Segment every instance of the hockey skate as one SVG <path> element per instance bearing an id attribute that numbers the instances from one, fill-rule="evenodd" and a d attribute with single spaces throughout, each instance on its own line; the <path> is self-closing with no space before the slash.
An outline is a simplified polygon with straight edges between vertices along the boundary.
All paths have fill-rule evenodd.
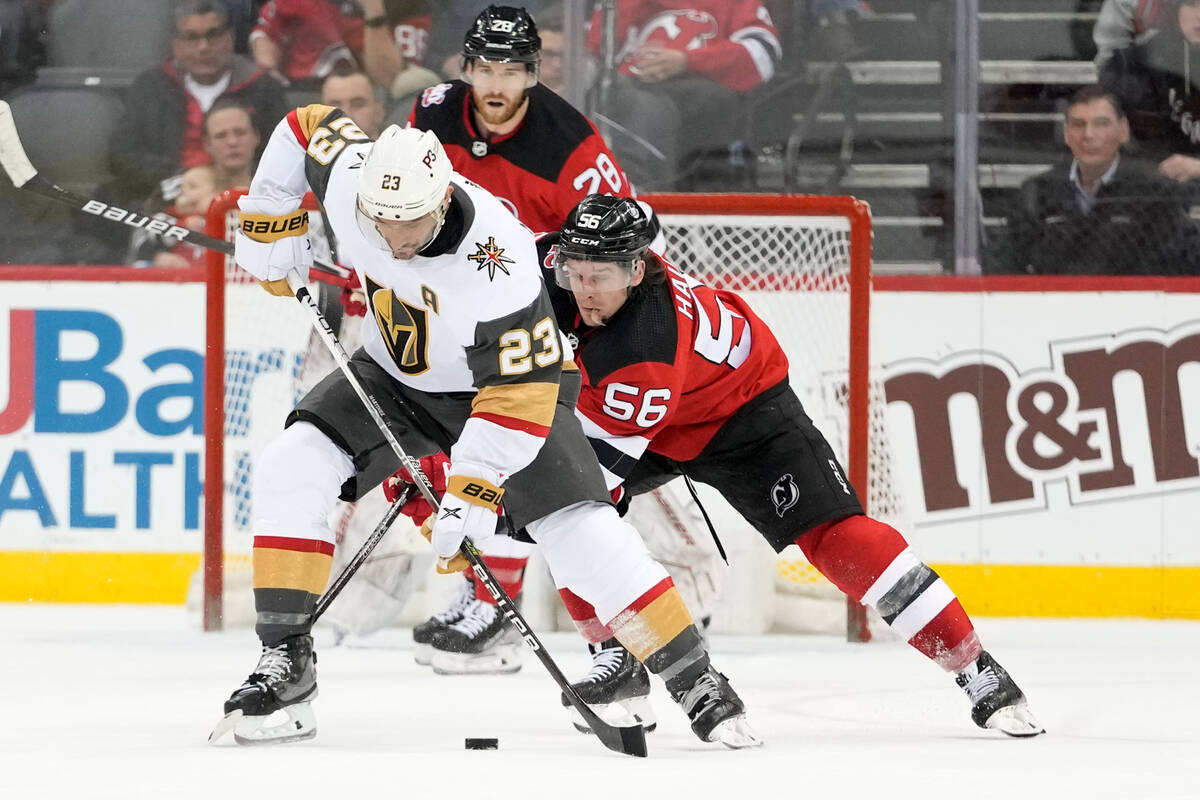
<path id="1" fill-rule="evenodd" d="M 507 674 L 517 672 L 521 667 L 521 651 L 524 646 L 522 639 L 515 629 L 509 625 L 497 606 L 477 599 L 471 599 L 463 610 L 462 618 L 434 635 L 431 642 L 432 651 L 431 666 L 436 674 Z"/>
<path id="2" fill-rule="evenodd" d="M 593 658 L 592 668 L 585 677 L 571 686 L 576 693 L 603 720 L 617 727 L 628 727 L 639 723 L 648 733 L 656 728 L 656 718 L 649 702 L 650 683 L 647 669 L 614 638 L 595 644 L 588 644 Z M 591 729 L 564 693 L 561 697 L 562 704 L 569 709 L 574 728 L 583 733 L 591 733 Z"/>
<path id="3" fill-rule="evenodd" d="M 691 688 L 672 695 L 673 699 L 681 706 L 691 721 L 692 730 L 703 742 L 718 742 L 732 749 L 738 749 L 762 746 L 763 742 L 749 725 L 746 718 L 744 705 L 725 677 L 710 665 L 696 680 Z"/>
<path id="4" fill-rule="evenodd" d="M 1005 670 L 990 655 L 987 651 L 983 651 L 978 658 L 956 677 L 956 682 L 965 692 L 973 704 L 971 715 L 975 724 L 981 728 L 998 730 L 1012 737 L 1033 737 L 1046 731 L 1028 709 L 1025 696 Z"/>
<path id="5" fill-rule="evenodd" d="M 257 667 L 224 704 L 225 716 L 210 734 L 209 743 L 216 744 L 232 729 L 236 743 L 243 745 L 293 742 L 313 738 L 317 733 L 315 717 L 309 703 L 317 696 L 315 664 L 316 656 L 311 635 L 295 635 L 274 646 L 264 646 Z"/>
<path id="6" fill-rule="evenodd" d="M 448 629 L 450 625 L 459 621 L 463 618 L 464 611 L 475 598 L 475 584 L 469 573 L 459 585 L 446 608 L 430 617 L 427 621 L 414 627 L 412 633 L 415 645 L 414 660 L 419 665 L 430 666 L 433 655 L 433 639 L 435 635 Z"/>

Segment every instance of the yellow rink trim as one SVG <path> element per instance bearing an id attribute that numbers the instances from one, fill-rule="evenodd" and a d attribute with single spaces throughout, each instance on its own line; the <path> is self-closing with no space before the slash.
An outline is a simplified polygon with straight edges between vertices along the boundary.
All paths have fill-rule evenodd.
<path id="1" fill-rule="evenodd" d="M 1082 617 L 1135 617 L 1200 619 L 1200 567 L 1051 566 L 931 564 L 959 597 L 969 614 L 983 616 Z"/>
<path id="2" fill-rule="evenodd" d="M 982 616 L 1110 617 L 1115 616 L 1200 619 L 1200 567 L 1047 566 L 931 564 L 961 599 L 970 614 Z M 202 561 L 198 553 L 62 552 L 0 551 L 0 602 L 91 602 L 184 604 L 189 582 Z M 226 554 L 226 562 L 248 561 L 248 555 Z"/>
<path id="3" fill-rule="evenodd" d="M 200 553 L 63 552 L 51 551 L 0 551 L 0 602 L 47 602 L 184 604 L 189 580 L 201 564 Z"/>

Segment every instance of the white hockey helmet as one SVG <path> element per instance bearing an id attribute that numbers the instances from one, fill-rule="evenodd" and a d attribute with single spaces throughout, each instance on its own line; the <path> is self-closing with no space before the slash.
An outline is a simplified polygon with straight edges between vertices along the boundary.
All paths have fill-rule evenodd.
<path id="1" fill-rule="evenodd" d="M 370 150 L 360 170 L 357 196 L 358 208 L 365 216 L 382 221 L 403 221 L 417 219 L 436 210 L 441 206 L 450 182 L 451 164 L 437 136 L 431 132 L 391 125 L 383 131 Z"/>

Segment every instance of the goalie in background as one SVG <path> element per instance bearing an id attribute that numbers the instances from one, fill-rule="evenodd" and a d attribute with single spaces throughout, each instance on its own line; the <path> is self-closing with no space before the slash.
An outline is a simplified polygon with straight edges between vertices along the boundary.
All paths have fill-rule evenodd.
<path id="1" fill-rule="evenodd" d="M 498 507 L 539 543 L 557 586 L 589 601 L 619 639 L 665 682 L 699 739 L 737 748 L 762 744 L 746 721 L 744 706 L 726 679 L 712 665 L 700 634 L 664 568 L 651 559 L 634 528 L 618 517 L 573 408 L 580 384 L 569 346 L 557 328 L 538 264 L 535 238 L 487 191 L 456 174 L 435 134 L 390 125 L 374 144 L 342 110 L 313 104 L 288 113 L 273 132 L 248 194 L 239 200 L 241 215 L 235 246 L 235 259 L 273 294 L 292 295 L 290 279 L 306 279 L 312 256 L 301 199 L 311 189 L 323 205 L 343 262 L 355 269 L 372 313 L 352 369 L 406 452 L 419 456 L 446 451 L 451 457 L 439 514 L 426 527 L 428 537 L 447 568 L 467 566 L 459 551 L 465 539 L 482 545 L 496 536 Z M 311 703 L 318 693 L 311 626 L 316 603 L 328 580 L 335 540 L 326 520 L 337 498 L 355 500 L 397 470 L 400 461 L 342 371 L 337 369 L 308 392 L 288 416 L 283 430 L 255 461 L 253 576 L 260 658 L 251 675 L 231 695 L 210 741 L 220 741 L 230 730 L 242 744 L 302 740 L 317 734 Z"/>
<path id="2" fill-rule="evenodd" d="M 575 207 L 560 232 L 539 239 L 539 256 L 560 327 L 574 341 L 584 384 L 575 410 L 599 458 L 608 489 L 638 495 L 682 474 L 714 487 L 778 552 L 794 542 L 821 573 L 852 599 L 874 608 L 896 634 L 952 675 L 972 703 L 972 720 L 979 726 L 1022 737 L 1043 733 L 1015 682 L 983 647 L 967 614 L 947 584 L 914 554 L 899 531 L 866 515 L 833 452 L 788 384 L 788 359 L 766 324 L 732 291 L 712 289 L 674 267 L 649 249 L 658 228 L 636 201 L 594 194 Z M 575 685 L 585 702 L 643 703 L 650 686 L 642 668 L 612 641 L 608 649 L 613 667 L 603 675 L 594 673 Z M 588 641 L 600 643 L 613 635 L 586 601 L 563 592 L 573 619 Z"/>

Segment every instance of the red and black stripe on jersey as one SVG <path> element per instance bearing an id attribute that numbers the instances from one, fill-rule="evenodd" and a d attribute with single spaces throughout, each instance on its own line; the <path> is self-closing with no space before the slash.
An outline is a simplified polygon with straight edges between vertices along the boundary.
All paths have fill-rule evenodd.
<path id="1" fill-rule="evenodd" d="M 576 203 L 589 193 L 597 192 L 622 196 L 633 195 L 626 174 L 621 170 L 596 129 L 587 118 L 558 95 L 539 84 L 528 90 L 529 106 L 519 126 L 508 135 L 486 138 L 477 130 L 471 107 L 471 86 L 458 80 L 428 88 L 416 101 L 408 122 L 415 127 L 434 132 L 442 143 L 456 171 L 480 185 L 509 205 L 527 227 L 536 232 L 557 230 Z"/>
<path id="2" fill-rule="evenodd" d="M 556 285 L 550 265 L 557 234 L 539 239 L 539 254 L 559 327 L 577 340 L 576 357 L 585 383 L 576 408 L 604 434 L 588 432 L 603 466 L 619 478 L 628 474 L 643 448 L 682 462 L 696 457 L 729 418 L 754 397 L 787 379 L 788 360 L 769 328 L 738 295 L 689 280 L 667 263 L 667 282 L 639 287 L 605 326 L 594 328 L 582 325 L 572 293 Z"/>

